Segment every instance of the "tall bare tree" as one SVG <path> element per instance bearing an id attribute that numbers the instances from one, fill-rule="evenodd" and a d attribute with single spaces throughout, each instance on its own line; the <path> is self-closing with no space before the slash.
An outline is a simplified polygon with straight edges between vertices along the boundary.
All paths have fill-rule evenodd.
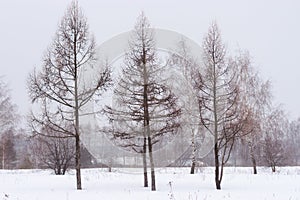
<path id="1" fill-rule="evenodd" d="M 188 137 L 190 140 L 190 147 L 188 151 L 191 151 L 191 155 L 189 154 L 191 161 L 191 168 L 190 173 L 194 174 L 195 172 L 197 156 L 197 152 L 204 138 L 203 130 L 202 132 L 203 127 L 199 118 L 199 106 L 201 106 L 195 97 L 195 93 L 192 84 L 194 77 L 195 70 L 198 64 L 191 54 L 190 49 L 188 45 L 185 40 L 181 40 L 178 44 L 177 50 L 170 55 L 172 67 L 178 69 L 178 70 L 182 77 L 181 77 L 184 81 L 181 82 L 181 84 L 185 84 L 180 86 L 182 89 L 176 88 L 178 93 L 185 105 L 181 107 L 182 115 L 181 113 L 182 123 L 184 123 L 185 127 L 184 131 L 186 132 L 185 137 Z"/>
<path id="2" fill-rule="evenodd" d="M 177 104 L 177 99 L 172 92 L 166 85 L 166 80 L 162 77 L 163 73 L 163 66 L 158 62 L 157 51 L 155 48 L 154 34 L 147 19 L 143 13 L 139 17 L 133 31 L 132 37 L 129 43 L 130 48 L 125 57 L 125 65 L 118 83 L 114 92 L 115 96 L 116 106 L 112 108 L 110 106 L 107 110 L 109 117 L 114 123 L 113 139 L 120 140 L 119 144 L 123 142 L 123 146 L 129 146 L 137 152 L 141 152 L 143 155 L 144 168 L 146 163 L 146 147 L 148 152 L 151 171 L 151 191 L 156 190 L 155 177 L 155 165 L 153 155 L 155 148 L 161 144 L 163 136 L 174 134 L 179 126 L 179 122 L 180 110 Z"/>
<path id="3" fill-rule="evenodd" d="M 223 170 L 226 163 L 229 159 L 235 141 L 240 135 L 241 131 L 244 127 L 244 123 L 247 113 L 244 107 L 241 103 L 240 94 L 240 89 L 238 84 L 239 78 L 239 70 L 234 60 L 226 58 L 226 50 L 225 46 L 222 42 L 220 32 L 215 22 L 209 29 L 208 33 L 204 39 L 203 46 L 203 57 L 204 67 L 198 69 L 194 82 L 195 87 L 198 92 L 198 99 L 201 105 L 200 108 L 200 114 L 202 123 L 208 133 L 212 134 L 214 138 L 214 152 L 215 174 L 215 183 L 217 189 L 221 189 L 221 183 L 223 176 Z"/>
<path id="4" fill-rule="evenodd" d="M 41 130 L 45 127 L 50 127 L 55 133 L 60 133 L 60 137 L 75 137 L 75 147 L 76 151 L 75 158 L 75 164 L 78 190 L 82 189 L 81 183 L 80 160 L 80 113 L 84 114 L 84 106 L 91 100 L 95 93 L 106 88 L 110 80 L 110 72 L 108 67 L 102 67 L 102 71 L 90 78 L 89 83 L 86 82 L 81 75 L 91 68 L 101 68 L 101 66 L 96 66 L 97 60 L 95 53 L 95 39 L 89 34 L 89 30 L 87 20 L 79 6 L 76 0 L 71 3 L 62 19 L 57 31 L 52 45 L 48 48 L 43 60 L 42 70 L 38 72 L 35 71 L 30 74 L 28 84 L 30 99 L 35 103 L 40 103 L 41 107 L 41 114 L 32 114 L 30 122 L 31 126 L 35 133 L 39 134 L 43 134 Z"/>
<path id="5" fill-rule="evenodd" d="M 250 57 L 248 52 L 241 53 L 235 60 L 238 66 L 240 66 L 240 77 L 239 86 L 242 91 L 241 97 L 242 101 L 247 108 L 249 113 L 246 123 L 246 128 L 244 129 L 248 134 L 241 139 L 245 141 L 248 146 L 250 158 L 252 163 L 253 169 L 253 173 L 257 175 L 257 156 L 255 150 L 258 147 L 263 136 L 263 129 L 265 121 L 265 117 L 271 105 L 271 98 L 270 81 L 263 81 L 262 79 L 252 65 Z"/>

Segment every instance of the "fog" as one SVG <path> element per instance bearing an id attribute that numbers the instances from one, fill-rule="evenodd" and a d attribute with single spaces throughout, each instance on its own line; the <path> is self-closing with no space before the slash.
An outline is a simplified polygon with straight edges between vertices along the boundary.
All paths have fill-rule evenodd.
<path id="1" fill-rule="evenodd" d="M 240 49 L 249 51 L 252 57 L 254 65 L 258 68 L 264 78 L 272 80 L 275 103 L 282 103 L 285 109 L 294 120 L 300 113 L 298 85 L 300 85 L 300 68 L 299 64 L 300 28 L 299 22 L 300 16 L 300 3 L 296 0 L 275 1 L 268 0 L 264 1 L 254 0 L 250 1 L 231 0 L 223 1 L 219 0 L 205 1 L 178 1 L 166 0 L 162 1 L 154 0 L 150 1 L 142 0 L 115 0 L 109 1 L 99 0 L 78 0 L 87 17 L 90 25 L 90 31 L 95 35 L 98 45 L 115 35 L 132 29 L 137 17 L 141 11 L 145 12 L 154 27 L 172 30 L 180 33 L 201 44 L 203 37 L 212 21 L 216 21 L 220 27 L 223 39 L 231 53 Z M 35 0 L 12 0 L 8 1 L 0 0 L 0 22 L 1 26 L 0 37 L 0 59 L 0 74 L 8 82 L 12 92 L 13 101 L 18 105 L 21 115 L 28 112 L 29 102 L 26 89 L 26 80 L 29 74 L 35 67 L 39 68 L 42 63 L 42 56 L 54 37 L 57 26 L 70 1 L 64 0 L 47 0 L 43 1 Z"/>

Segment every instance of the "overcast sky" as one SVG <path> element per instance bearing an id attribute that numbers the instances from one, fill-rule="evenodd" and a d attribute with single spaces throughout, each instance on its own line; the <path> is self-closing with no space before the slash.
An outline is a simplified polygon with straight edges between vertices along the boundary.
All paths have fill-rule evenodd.
<path id="1" fill-rule="evenodd" d="M 265 79 L 270 79 L 273 84 L 273 91 L 276 103 L 282 103 L 293 120 L 300 116 L 300 66 L 300 1 L 296 0 L 225 0 L 198 0 L 193 1 L 159 0 L 79 0 L 80 5 L 83 9 L 90 25 L 90 31 L 94 33 L 98 45 L 115 35 L 132 29 L 137 17 L 141 11 L 145 12 L 151 23 L 156 28 L 170 29 L 185 35 L 200 44 L 212 21 L 217 21 L 225 43 L 230 50 L 245 49 L 249 51 L 253 59 L 254 64 Z M 26 79 L 33 68 L 41 66 L 41 58 L 47 47 L 51 43 L 59 22 L 71 0 L 0 0 L 0 75 L 4 76 L 4 80 L 9 83 L 12 93 L 13 100 L 18 106 L 21 113 L 25 115 L 28 111 L 28 100 L 26 88 Z"/>

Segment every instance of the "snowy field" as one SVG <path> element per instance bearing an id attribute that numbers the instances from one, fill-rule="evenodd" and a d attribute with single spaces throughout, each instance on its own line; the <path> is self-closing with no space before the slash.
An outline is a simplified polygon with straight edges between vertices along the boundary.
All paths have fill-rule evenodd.
<path id="1" fill-rule="evenodd" d="M 287 167 L 285 168 L 278 168 L 278 172 L 272 174 L 270 168 L 259 168 L 258 175 L 251 174 L 251 168 L 226 168 L 221 191 L 216 191 L 214 183 L 213 168 L 202 168 L 194 175 L 188 174 L 189 168 L 171 168 L 157 169 L 157 191 L 151 192 L 149 188 L 143 188 L 143 176 L 135 170 L 117 169 L 112 172 L 107 172 L 107 169 L 86 169 L 82 170 L 82 175 L 83 191 L 76 191 L 74 171 L 69 171 L 67 175 L 63 176 L 59 176 L 53 175 L 52 171 L 46 170 L 4 170 L 0 171 L 0 200 L 104 200 L 117 199 L 128 200 L 165 199 L 188 200 L 224 200 L 228 199 L 251 200 L 276 200 L 300 200 L 300 167 Z"/>

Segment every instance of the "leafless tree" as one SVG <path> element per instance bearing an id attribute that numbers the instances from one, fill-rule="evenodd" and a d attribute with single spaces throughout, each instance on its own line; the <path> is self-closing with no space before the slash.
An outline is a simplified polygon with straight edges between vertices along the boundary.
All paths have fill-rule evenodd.
<path id="1" fill-rule="evenodd" d="M 143 13 L 139 17 L 137 22 L 133 31 L 132 37 L 129 43 L 130 49 L 125 56 L 125 65 L 114 92 L 116 102 L 115 107 L 108 107 L 107 112 L 111 121 L 113 121 L 113 138 L 119 144 L 124 147 L 129 147 L 137 152 L 143 153 L 144 171 L 146 164 L 146 151 L 148 150 L 151 172 L 151 191 L 156 190 L 155 177 L 155 165 L 153 155 L 155 148 L 161 144 L 163 136 L 173 135 L 179 126 L 180 109 L 176 103 L 177 99 L 172 92 L 166 85 L 166 82 L 162 76 L 163 72 L 163 67 L 158 61 L 157 53 L 155 46 L 154 34 L 147 19 Z"/>
<path id="2" fill-rule="evenodd" d="M 286 160 L 286 148 L 285 144 L 286 134 L 288 130 L 286 117 L 284 112 L 280 107 L 271 108 L 271 110 L 266 118 L 266 122 L 264 132 L 264 136 L 262 144 L 263 144 L 263 156 L 265 163 L 272 169 L 272 173 L 276 171 L 276 166 L 284 165 Z"/>
<path id="3" fill-rule="evenodd" d="M 257 155 L 255 154 L 255 150 L 258 146 L 262 137 L 263 129 L 264 119 L 271 105 L 271 98 L 270 81 L 263 81 L 257 72 L 252 65 L 249 53 L 247 52 L 243 52 L 235 58 L 237 64 L 240 68 L 239 87 L 241 91 L 240 96 L 241 101 L 248 111 L 247 121 L 245 121 L 245 129 L 242 130 L 245 131 L 245 137 L 240 138 L 248 145 L 250 158 L 252 163 L 253 169 L 253 173 L 257 175 Z"/>
<path id="4" fill-rule="evenodd" d="M 0 134 L 4 133 L 15 128 L 16 123 L 19 121 L 19 117 L 17 113 L 17 110 L 16 105 L 13 104 L 11 98 L 9 89 L 6 83 L 1 79 L 0 80 L 0 125 L 1 129 Z"/>
<path id="5" fill-rule="evenodd" d="M 212 134 L 214 138 L 214 151 L 215 173 L 215 183 L 217 189 L 221 189 L 221 183 L 223 176 L 223 170 L 226 163 L 229 159 L 235 140 L 241 136 L 241 132 L 244 128 L 245 121 L 248 115 L 247 110 L 243 105 L 240 96 L 240 89 L 238 84 L 239 80 L 239 67 L 234 59 L 230 59 L 226 58 L 226 49 L 221 39 L 221 35 L 215 22 L 209 29 L 208 33 L 204 39 L 203 46 L 203 57 L 204 67 L 198 69 L 195 73 L 194 84 L 195 88 L 198 92 L 198 100 L 200 104 L 200 117 L 203 125 L 206 129 L 208 133 Z"/>
<path id="6" fill-rule="evenodd" d="M 74 138 L 62 138 L 53 133 L 51 129 L 47 129 L 47 127 L 43 129 L 43 134 L 48 135 L 46 136 L 38 135 L 32 138 L 31 144 L 33 145 L 31 150 L 34 155 L 40 163 L 40 167 L 44 167 L 48 168 L 53 169 L 56 175 L 64 175 L 67 170 L 73 165 L 74 155 L 75 157 L 75 151 Z"/>
<path id="7" fill-rule="evenodd" d="M 201 145 L 201 141 L 203 141 L 203 127 L 199 118 L 199 106 L 201 106 L 195 97 L 196 97 L 193 86 L 192 87 L 193 74 L 199 63 L 196 62 L 196 60 L 191 54 L 189 47 L 183 38 L 178 44 L 176 51 L 171 53 L 170 57 L 171 63 L 173 68 L 177 68 L 177 70 L 181 73 L 183 81 L 181 86 L 182 90 L 177 88 L 177 94 L 180 95 L 183 100 L 184 104 L 181 109 L 182 112 L 181 117 L 182 118 L 181 123 L 185 124 L 185 129 L 181 131 L 186 131 L 185 137 L 188 137 L 190 140 L 190 150 L 186 151 L 192 153 L 187 155 L 191 158 L 191 168 L 190 173 L 193 174 L 195 173 L 196 163 L 197 159 L 196 155 L 198 150 Z"/>
<path id="8" fill-rule="evenodd" d="M 289 157 L 290 160 L 289 161 L 291 165 L 299 165 L 300 155 L 299 149 L 300 139 L 300 118 L 299 118 L 295 120 L 294 120 L 289 123 L 289 128 L 288 141 L 286 145 L 287 149 L 288 147 Z"/>
<path id="9" fill-rule="evenodd" d="M 16 105 L 13 104 L 11 100 L 10 93 L 8 86 L 1 78 L 0 80 L 0 135 L 1 143 L 0 149 L 1 159 L 1 163 L 2 169 L 8 168 L 12 169 L 15 165 L 16 153 L 14 145 L 14 139 L 13 139 L 17 124 L 18 123 L 20 118 L 18 114 L 17 115 L 17 110 Z"/>
<path id="10" fill-rule="evenodd" d="M 42 70 L 38 72 L 35 71 L 30 74 L 28 83 L 29 95 L 33 103 L 38 103 L 41 105 L 40 114 L 31 114 L 30 124 L 35 134 L 43 135 L 42 128 L 47 127 L 51 128 L 54 132 L 59 133 L 61 138 L 73 137 L 75 142 L 75 147 L 76 151 L 75 158 L 75 164 L 78 190 L 82 189 L 81 183 L 80 162 L 80 114 L 84 114 L 84 107 L 93 97 L 97 92 L 106 88 L 110 80 L 110 73 L 108 68 L 106 67 L 100 72 L 89 77 L 89 84 L 84 78 L 83 74 L 91 68 L 101 68 L 101 66 L 97 66 L 95 51 L 95 40 L 89 33 L 87 20 L 79 6 L 77 1 L 75 0 L 70 5 L 60 23 L 52 44 L 48 49 L 44 57 L 43 62 Z"/>

